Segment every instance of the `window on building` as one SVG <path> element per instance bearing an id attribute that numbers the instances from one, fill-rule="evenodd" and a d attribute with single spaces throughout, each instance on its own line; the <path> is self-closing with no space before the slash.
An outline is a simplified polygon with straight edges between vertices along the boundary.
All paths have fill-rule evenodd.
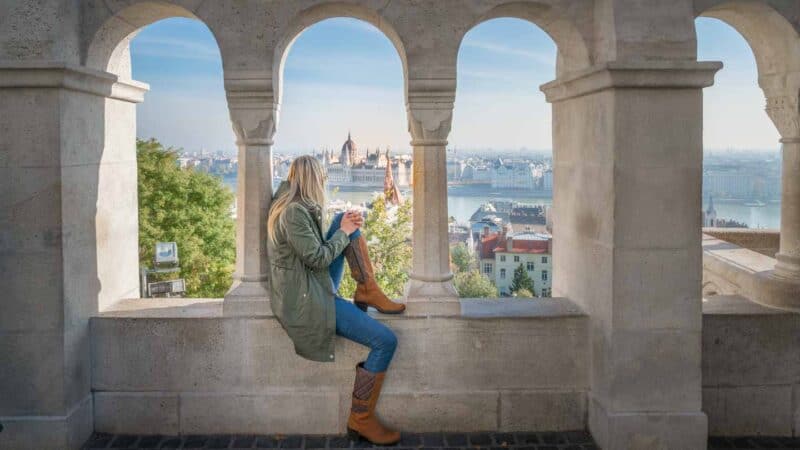
<path id="1" fill-rule="evenodd" d="M 500 269 L 500 277 L 501 279 L 505 279 L 506 277 L 506 270 L 507 269 L 504 268 Z"/>
<path id="2" fill-rule="evenodd" d="M 505 262 L 506 260 L 506 256 L 504 255 L 500 255 L 500 262 Z"/>
<path id="3" fill-rule="evenodd" d="M 548 280 L 548 272 L 547 270 L 543 270 L 542 273 L 542 280 L 544 281 Z"/>
<path id="4" fill-rule="evenodd" d="M 515 255 L 514 258 L 514 262 L 518 262 L 520 261 L 520 257 L 517 255 Z"/>
<path id="5" fill-rule="evenodd" d="M 547 264 L 548 262 L 548 257 L 544 256 L 542 258 L 541 256 L 541 261 L 543 264 Z"/>
<path id="6" fill-rule="evenodd" d="M 545 288 L 541 290 L 542 294 L 542 297 L 549 297 L 551 296 L 551 292 L 550 288 Z"/>
<path id="7" fill-rule="evenodd" d="M 487 274 L 491 274 L 492 272 L 492 264 L 490 263 L 485 263 L 484 266 L 484 273 Z"/>
<path id="8" fill-rule="evenodd" d="M 527 261 L 526 267 L 527 271 L 531 272 L 534 271 L 534 263 L 530 261 L 528 263 Z"/>

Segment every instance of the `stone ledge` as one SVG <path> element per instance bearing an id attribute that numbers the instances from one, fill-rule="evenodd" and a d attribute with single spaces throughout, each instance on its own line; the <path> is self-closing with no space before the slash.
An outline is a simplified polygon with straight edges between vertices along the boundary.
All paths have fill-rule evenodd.
<path id="1" fill-rule="evenodd" d="M 487 319 L 500 318 L 507 319 L 518 318 L 525 319 L 571 317 L 589 317 L 578 305 L 565 298 L 547 298 L 527 299 L 505 298 L 469 298 L 456 301 L 459 306 L 454 311 L 417 314 L 383 315 L 370 310 L 370 314 L 381 320 L 393 320 L 418 319 L 428 317 L 444 317 L 466 319 Z M 118 301 L 99 313 L 94 317 L 107 319 L 116 318 L 218 318 L 228 317 L 223 310 L 224 300 L 203 298 L 131 298 Z M 275 317 L 270 313 L 265 314 L 239 315 L 240 318 L 258 318 Z"/>
<path id="2" fill-rule="evenodd" d="M 751 229 L 729 228 L 711 228 L 707 227 L 703 229 L 703 233 L 710 236 L 744 248 L 752 250 L 768 257 L 774 257 L 779 249 L 780 233 L 778 229 Z"/>
<path id="3" fill-rule="evenodd" d="M 722 291 L 717 294 L 738 294 L 763 305 L 793 311 L 800 311 L 800 280 L 788 280 L 774 275 L 774 269 L 776 260 L 768 256 L 704 234 L 702 239 L 703 257 L 703 273 L 704 283 L 713 283 Z"/>
<path id="4" fill-rule="evenodd" d="M 713 85 L 713 76 L 722 66 L 721 62 L 711 61 L 707 62 L 687 61 L 657 61 L 609 62 L 580 71 L 542 85 L 540 89 L 545 95 L 548 102 L 553 103 L 602 91 L 608 89 L 698 89 Z"/>
<path id="5" fill-rule="evenodd" d="M 132 103 L 141 103 L 144 99 L 144 94 L 150 89 L 148 84 L 132 80 L 122 80 L 114 74 L 80 66 L 75 66 L 63 63 L 43 61 L 0 61 L 0 88 L 59 88 L 107 97 Z"/>

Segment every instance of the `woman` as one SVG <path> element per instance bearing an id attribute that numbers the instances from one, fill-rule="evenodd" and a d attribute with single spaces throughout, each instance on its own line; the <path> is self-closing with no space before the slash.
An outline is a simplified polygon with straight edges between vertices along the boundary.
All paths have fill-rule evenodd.
<path id="1" fill-rule="evenodd" d="M 386 371 L 395 351 L 397 339 L 390 329 L 365 313 L 368 305 L 383 313 L 402 313 L 406 306 L 392 302 L 377 286 L 364 239 L 360 232 L 363 220 L 358 212 L 340 213 L 335 217 L 326 234 L 322 234 L 325 175 L 319 162 L 311 156 L 301 156 L 292 161 L 286 181 L 279 188 L 274 196 L 268 219 L 268 252 L 271 264 L 271 305 L 275 315 L 293 341 L 297 354 L 313 361 L 330 362 L 334 361 L 334 333 L 371 348 L 367 359 L 357 365 L 350 415 L 348 421 L 348 433 L 352 439 L 363 438 L 375 444 L 384 445 L 396 443 L 401 435 L 380 423 L 374 413 Z M 336 295 L 343 275 L 345 258 L 358 285 L 353 303 Z"/>

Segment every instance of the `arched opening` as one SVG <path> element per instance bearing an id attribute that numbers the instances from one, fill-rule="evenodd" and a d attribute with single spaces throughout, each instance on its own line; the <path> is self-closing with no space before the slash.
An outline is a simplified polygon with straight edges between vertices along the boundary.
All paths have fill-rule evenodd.
<path id="1" fill-rule="evenodd" d="M 515 18 L 495 18 L 481 22 L 464 36 L 458 54 L 457 93 L 448 154 L 448 206 L 451 217 L 450 240 L 456 287 L 461 297 L 516 296 L 550 297 L 553 277 L 552 238 L 548 221 L 553 185 L 551 110 L 538 86 L 552 80 L 556 72 L 557 49 L 555 43 L 547 33 L 529 21 Z M 481 286 L 480 292 L 473 290 L 474 285 Z"/>
<path id="2" fill-rule="evenodd" d="M 733 257 L 735 265 L 752 286 L 744 286 L 740 293 L 754 301 L 784 308 L 798 308 L 797 289 L 800 273 L 800 183 L 797 176 L 797 168 L 800 164 L 800 114 L 798 110 L 800 93 L 800 36 L 795 28 L 779 10 L 765 3 L 731 1 L 720 3 L 704 11 L 698 11 L 702 16 L 717 19 L 727 24 L 740 34 L 752 51 L 758 76 L 758 84 L 763 92 L 766 113 L 777 132 L 772 131 L 765 125 L 762 139 L 779 139 L 779 152 L 772 151 L 771 161 L 753 166 L 730 177 L 730 189 L 739 189 L 739 195 L 754 198 L 744 205 L 764 209 L 766 213 L 749 213 L 744 216 L 751 221 L 750 226 L 775 228 L 780 225 L 780 238 L 777 248 L 765 250 L 762 243 L 753 243 L 753 254 L 762 253 L 774 254 L 776 260 L 764 259 L 759 265 Z M 697 28 L 699 34 L 710 24 L 698 18 Z M 754 123 L 746 123 L 741 126 L 746 132 L 758 129 Z M 774 266 L 774 270 L 764 270 L 764 266 Z M 776 144 L 763 144 L 775 150 Z M 706 216 L 713 215 L 714 211 L 706 210 Z M 753 79 L 751 63 L 749 79 Z M 718 261 L 709 255 L 709 261 Z M 739 130 L 732 130 L 734 136 Z M 739 53 L 749 53 L 746 49 Z"/>
<path id="3" fill-rule="evenodd" d="M 364 232 L 371 244 L 370 251 L 378 282 L 387 294 L 394 297 L 401 296 L 410 260 L 412 158 L 408 142 L 407 121 L 404 106 L 404 58 L 398 42 L 380 21 L 361 10 L 317 8 L 303 15 L 277 50 L 276 59 L 280 72 L 276 76 L 281 104 L 281 119 L 274 141 L 273 160 L 275 187 L 286 178 L 290 164 L 298 155 L 315 155 L 327 174 L 328 198 L 327 223 L 337 214 L 348 209 L 360 210 L 366 217 Z M 344 297 L 351 298 L 355 286 L 346 267 L 339 292 Z M 388 184 L 392 186 L 391 195 L 386 195 Z"/>
<path id="4" fill-rule="evenodd" d="M 758 86 L 758 71 L 752 50 L 745 39 L 736 29 L 719 19 L 702 17 L 696 20 L 698 48 L 698 60 L 715 60 L 724 62 L 724 68 L 716 75 L 714 85 L 704 90 L 703 101 L 703 131 L 704 135 L 703 174 L 703 195 L 704 227 L 780 228 L 780 135 L 764 109 L 764 91 Z"/>
<path id="5" fill-rule="evenodd" d="M 98 261 L 108 258 L 109 264 L 97 264 L 101 291 L 100 310 L 122 297 L 155 296 L 222 297 L 231 284 L 235 251 L 235 191 L 236 155 L 224 91 L 220 50 L 210 29 L 189 11 L 174 5 L 158 2 L 141 2 L 116 12 L 93 35 L 86 52 L 86 66 L 117 75 L 120 84 L 148 83 L 149 92 L 141 105 L 106 98 L 104 108 L 104 145 L 100 157 L 97 194 L 98 224 L 105 215 L 115 224 L 107 230 L 98 230 Z M 174 242 L 177 246 L 177 262 L 164 264 L 156 262 L 156 242 Z M 182 280 L 176 283 L 150 284 L 170 280 Z M 173 293 L 162 292 L 167 286 Z"/>

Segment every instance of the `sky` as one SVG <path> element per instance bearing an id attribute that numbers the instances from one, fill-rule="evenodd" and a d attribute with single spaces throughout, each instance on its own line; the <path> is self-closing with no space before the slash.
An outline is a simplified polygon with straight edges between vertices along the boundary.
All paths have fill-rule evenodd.
<path id="1" fill-rule="evenodd" d="M 281 110 L 274 148 L 276 152 L 339 149 L 349 130 L 360 148 L 390 147 L 401 152 L 408 151 L 410 137 L 407 130 L 401 62 L 393 45 L 380 31 L 369 24 L 353 19 L 342 18 L 325 20 L 304 31 L 290 49 L 285 65 Z M 458 149 L 545 150 L 551 149 L 551 113 L 539 86 L 555 78 L 556 45 L 539 27 L 519 19 L 495 19 L 478 25 L 466 34 L 458 54 L 457 93 L 449 145 Z M 188 150 L 231 151 L 235 149 L 224 93 L 221 59 L 214 37 L 204 24 L 190 19 L 177 18 L 160 21 L 144 28 L 131 43 L 133 78 L 150 84 L 150 90 L 138 111 L 138 137 L 155 137 L 167 145 Z M 736 31 L 716 19 L 698 18 L 698 60 L 722 60 L 726 67 L 717 74 L 715 85 L 704 90 L 704 144 L 706 149 L 757 149 L 776 151 L 779 136 L 764 111 L 764 95 L 758 87 L 755 61 L 748 45 Z"/>

